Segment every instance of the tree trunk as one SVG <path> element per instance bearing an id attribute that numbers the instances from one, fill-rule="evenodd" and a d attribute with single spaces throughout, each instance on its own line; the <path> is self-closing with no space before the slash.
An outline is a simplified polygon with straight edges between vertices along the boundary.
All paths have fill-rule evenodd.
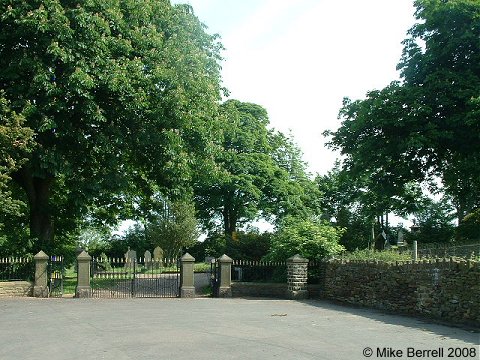
<path id="1" fill-rule="evenodd" d="M 14 179 L 25 191 L 28 200 L 30 215 L 30 237 L 35 239 L 33 248 L 34 252 L 42 250 L 48 253 L 53 249 L 54 229 L 54 224 L 51 213 L 51 209 L 49 205 L 49 201 L 51 193 L 51 187 L 54 181 L 54 177 L 48 177 L 42 178 L 33 175 L 30 169 L 22 168 L 15 174 Z"/>
<path id="2" fill-rule="evenodd" d="M 233 209 L 228 208 L 224 207 L 223 213 L 224 227 L 224 232 L 228 239 L 233 239 L 234 235 L 236 231 L 236 220 Z"/>

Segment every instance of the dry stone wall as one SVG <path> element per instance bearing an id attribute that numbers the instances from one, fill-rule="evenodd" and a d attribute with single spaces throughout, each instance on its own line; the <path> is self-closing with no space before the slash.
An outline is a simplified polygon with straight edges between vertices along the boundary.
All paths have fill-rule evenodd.
<path id="1" fill-rule="evenodd" d="M 480 266 L 479 262 L 445 260 L 441 261 L 436 260 L 417 263 L 410 262 L 400 263 L 390 263 L 355 261 L 348 262 L 334 261 L 326 263 L 321 296 L 325 298 L 355 304 L 402 313 L 419 314 L 451 322 L 469 324 L 480 327 Z"/>
<path id="2" fill-rule="evenodd" d="M 0 282 L 0 297 L 11 297 L 32 296 L 33 286 L 30 282 L 26 281 L 13 281 L 9 282 Z"/>

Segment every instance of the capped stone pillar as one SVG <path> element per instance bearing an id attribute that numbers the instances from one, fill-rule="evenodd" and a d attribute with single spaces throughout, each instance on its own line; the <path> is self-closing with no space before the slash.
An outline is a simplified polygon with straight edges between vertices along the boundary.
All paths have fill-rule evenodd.
<path id="1" fill-rule="evenodd" d="M 49 297 L 48 280 L 48 270 L 47 272 L 49 256 L 42 251 L 40 251 L 34 256 L 35 264 L 35 280 L 33 292 L 33 297 Z"/>
<path id="2" fill-rule="evenodd" d="M 287 260 L 287 294 L 288 298 L 293 299 L 307 299 L 308 297 L 307 283 L 308 265 L 308 259 L 303 258 L 298 254 L 288 259 Z"/>
<path id="3" fill-rule="evenodd" d="M 218 292 L 217 296 L 220 297 L 227 298 L 232 297 L 231 284 L 231 267 L 233 260 L 225 254 L 218 258 L 219 273 Z"/>
<path id="4" fill-rule="evenodd" d="M 77 285 L 75 295 L 78 298 L 83 298 L 90 297 L 91 293 L 90 280 L 91 256 L 87 252 L 83 251 L 77 256 L 78 271 L 77 272 Z"/>
<path id="5" fill-rule="evenodd" d="M 180 272 L 180 298 L 195 298 L 194 273 L 194 265 L 195 259 L 188 252 L 181 257 L 180 261 L 181 265 Z"/>

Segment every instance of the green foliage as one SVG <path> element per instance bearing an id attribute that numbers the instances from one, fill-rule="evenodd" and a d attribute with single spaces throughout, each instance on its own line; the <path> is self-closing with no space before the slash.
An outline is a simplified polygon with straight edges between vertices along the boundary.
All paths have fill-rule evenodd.
<path id="1" fill-rule="evenodd" d="M 199 212 L 199 216 L 207 230 L 214 231 L 221 229 L 231 240 L 239 226 L 260 217 L 279 219 L 284 216 L 298 214 L 306 215 L 315 207 L 318 191 L 305 172 L 305 165 L 301 160 L 301 153 L 291 139 L 276 131 L 267 129 L 268 117 L 266 110 L 257 104 L 245 103 L 235 100 L 229 100 L 221 105 L 220 128 L 221 133 L 216 150 L 213 154 L 214 166 L 208 171 L 203 171 L 197 174 L 195 188 L 195 198 Z"/>
<path id="2" fill-rule="evenodd" d="M 145 237 L 148 243 L 153 248 L 160 246 L 164 252 L 164 257 L 170 259 L 176 258 L 181 253 L 183 249 L 193 246 L 199 237 L 198 224 L 195 214 L 195 209 L 192 203 L 184 201 L 176 201 L 168 204 L 168 214 L 160 214 L 146 224 L 145 231 Z"/>
<path id="3" fill-rule="evenodd" d="M 192 248 L 188 249 L 189 253 L 194 256 L 196 260 L 200 261 L 207 257 L 212 257 L 217 258 L 224 254 L 226 254 L 234 259 L 259 261 L 269 252 L 272 234 L 270 233 L 262 233 L 250 230 L 236 232 L 233 240 L 227 245 L 226 236 L 221 233 L 210 233 L 208 237 L 202 242 L 196 243 Z"/>
<path id="4" fill-rule="evenodd" d="M 357 248 L 366 248 L 371 238 L 371 228 L 374 217 L 374 213 L 369 210 L 371 204 L 366 203 L 366 198 L 354 180 L 350 177 L 348 172 L 341 170 L 339 161 L 337 162 L 332 170 L 327 174 L 323 176 L 318 175 L 315 180 L 321 194 L 321 200 L 322 218 L 331 222 L 334 226 L 345 229 L 339 242 L 348 250 L 353 250 Z"/>
<path id="5" fill-rule="evenodd" d="M 439 176 L 443 184 L 443 190 L 452 197 L 459 220 L 478 206 L 480 199 L 480 141 L 479 102 L 480 88 L 480 2 L 472 0 L 440 1 L 436 0 L 416 0 L 415 4 L 418 23 L 412 27 L 404 44 L 403 55 L 398 67 L 402 75 L 403 82 L 393 82 L 383 89 L 368 92 L 365 100 L 352 101 L 346 98 L 339 115 L 342 120 L 342 126 L 335 132 L 327 132 L 332 138 L 330 145 L 345 154 L 345 166 L 355 179 L 366 179 L 367 190 L 379 200 L 387 202 L 380 207 L 385 210 L 402 210 L 392 200 L 403 200 L 408 206 L 415 197 L 415 192 L 411 193 L 408 188 L 424 182 L 434 189 L 434 176 Z"/>
<path id="6" fill-rule="evenodd" d="M 0 0 L 0 82 L 13 111 L 25 117 L 25 125 L 34 130 L 36 146 L 25 164 L 12 176 L 25 192 L 29 204 L 31 237 L 37 239 L 35 247 L 54 247 L 54 232 L 66 233 L 77 226 L 77 221 L 89 216 L 98 217 L 104 222 L 115 222 L 118 216 L 130 216 L 139 198 L 148 197 L 153 183 L 165 193 L 177 195 L 188 188 L 194 162 L 206 159 L 212 136 L 220 98 L 220 45 L 215 36 L 209 36 L 188 5 L 172 6 L 168 0 L 130 0 L 114 1 L 94 0 L 86 2 Z"/>
<path id="7" fill-rule="evenodd" d="M 277 231 L 273 236 L 271 242 L 271 248 L 269 253 L 265 258 L 269 260 L 283 261 L 292 256 L 298 254 L 310 260 L 321 260 L 332 256 L 344 251 L 344 247 L 339 243 L 343 230 L 334 227 L 325 222 L 315 218 L 303 219 L 288 217 L 283 220 Z"/>
<path id="8" fill-rule="evenodd" d="M 5 223 L 5 216 L 12 216 L 17 217 L 21 215 L 25 209 L 25 203 L 19 199 L 13 197 L 11 187 L 11 176 L 27 159 L 28 152 L 32 150 L 33 144 L 32 138 L 34 134 L 32 130 L 24 126 L 25 120 L 24 116 L 11 110 L 11 104 L 5 97 L 5 92 L 0 89 L 0 231 Z"/>
<path id="9" fill-rule="evenodd" d="M 447 243 L 454 240 L 455 228 L 453 224 L 454 217 L 452 208 L 446 200 L 444 199 L 437 202 L 428 199 L 423 201 L 423 203 L 415 214 L 415 219 L 418 230 L 414 232 L 407 233 L 406 240 L 410 243 L 416 239 L 420 244 L 425 243 Z"/>
<path id="10" fill-rule="evenodd" d="M 241 231 L 236 233 L 234 241 L 232 241 L 231 245 L 227 250 L 227 255 L 234 259 L 245 260 L 260 261 L 270 250 L 272 234 L 267 232 L 263 233 L 256 231 L 247 231 L 245 232 Z"/>
<path id="11" fill-rule="evenodd" d="M 214 232 L 209 234 L 207 238 L 202 242 L 197 243 L 193 248 L 191 254 L 198 260 L 202 260 L 206 257 L 212 257 L 217 258 L 226 253 L 226 238 L 224 234 Z"/>
<path id="12" fill-rule="evenodd" d="M 407 252 L 402 253 L 395 250 L 385 250 L 379 251 L 367 249 L 357 250 L 349 252 L 342 254 L 341 259 L 352 260 L 377 261 L 393 262 L 396 261 L 407 261 L 411 260 L 411 254 Z"/>
<path id="13" fill-rule="evenodd" d="M 91 256 L 99 256 L 109 250 L 110 232 L 108 228 L 103 227 L 105 228 L 89 226 L 88 227 L 81 229 L 78 235 L 77 243 L 79 248 L 86 250 Z"/>
<path id="14" fill-rule="evenodd" d="M 476 209 L 476 210 L 467 215 L 460 224 L 457 230 L 457 235 L 461 241 L 465 241 L 480 240 L 480 209 Z"/>

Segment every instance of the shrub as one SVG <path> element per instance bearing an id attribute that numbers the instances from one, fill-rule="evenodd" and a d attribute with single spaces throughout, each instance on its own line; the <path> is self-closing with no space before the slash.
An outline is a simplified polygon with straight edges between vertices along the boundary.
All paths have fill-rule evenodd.
<path id="1" fill-rule="evenodd" d="M 302 219 L 288 217 L 281 222 L 277 231 L 272 237 L 270 253 L 266 256 L 266 260 L 279 261 L 283 261 L 296 254 L 300 254 L 301 256 L 310 260 L 320 260 L 340 253 L 346 249 L 339 244 L 339 240 L 344 230 L 332 226 L 327 223 L 316 218 Z"/>
<path id="2" fill-rule="evenodd" d="M 394 250 L 386 250 L 378 251 L 371 249 L 366 249 L 362 250 L 356 250 L 352 252 L 342 254 L 342 259 L 353 260 L 373 260 L 389 262 L 394 261 L 406 261 L 411 260 L 411 254 L 408 252 L 400 253 Z"/>

